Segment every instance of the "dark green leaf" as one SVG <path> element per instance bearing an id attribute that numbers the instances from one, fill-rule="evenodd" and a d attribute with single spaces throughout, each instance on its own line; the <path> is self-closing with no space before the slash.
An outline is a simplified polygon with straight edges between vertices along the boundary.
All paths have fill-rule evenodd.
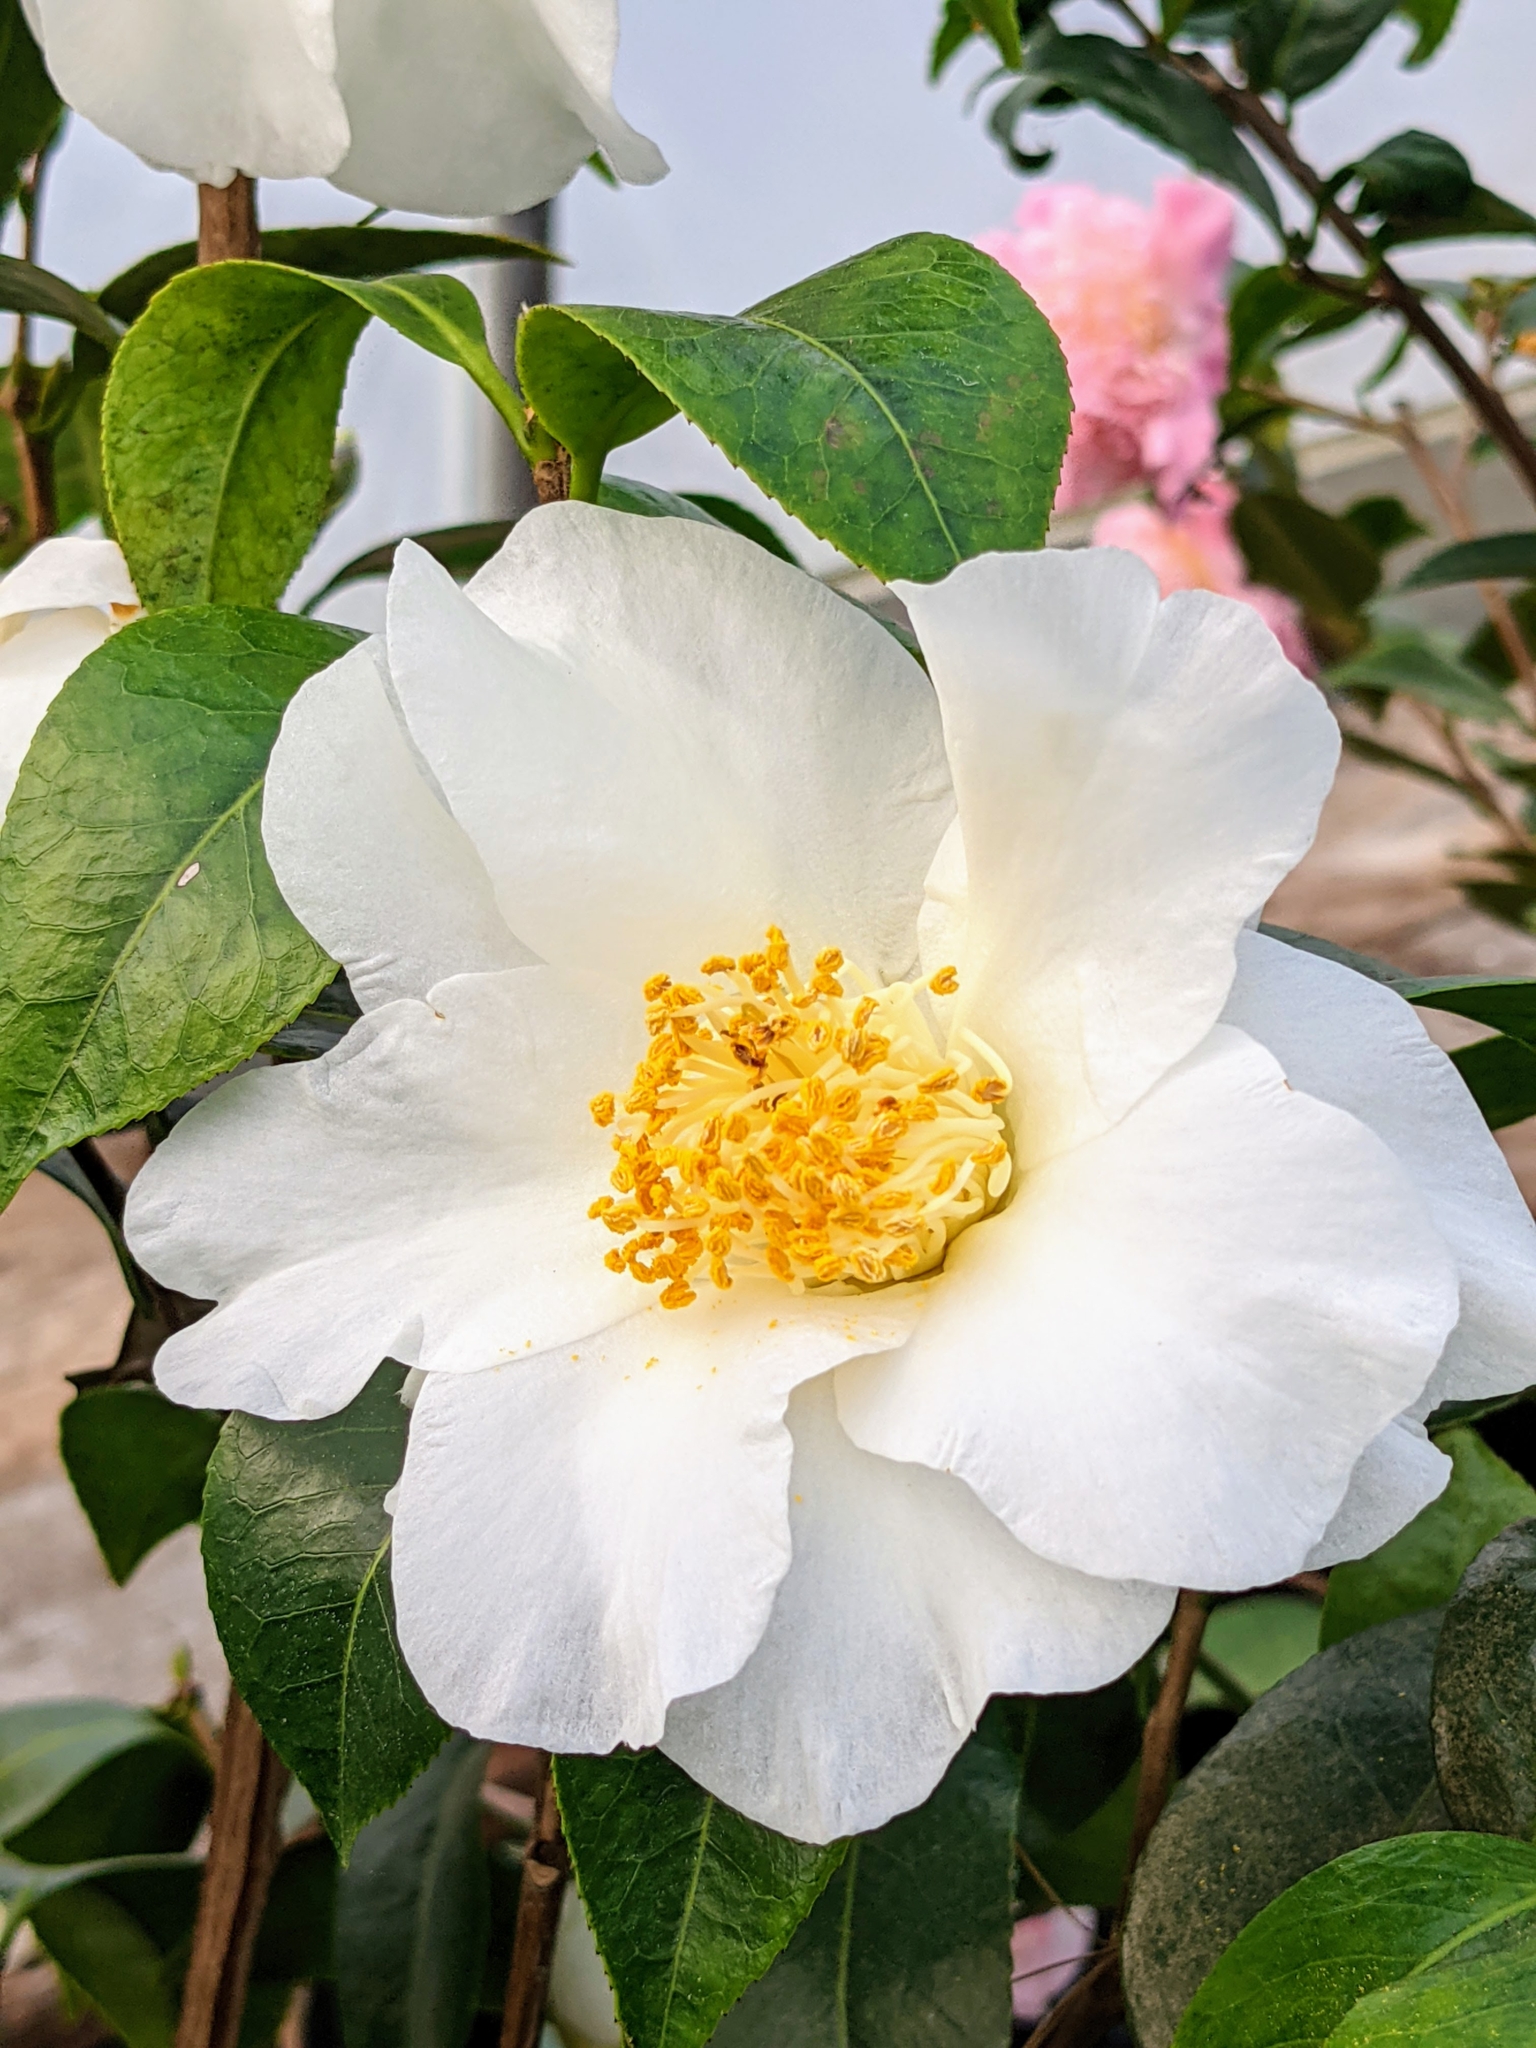
<path id="1" fill-rule="evenodd" d="M 1418 41 L 1405 61 L 1409 67 L 1419 67 L 1433 56 L 1448 33 L 1456 17 L 1460 0 L 1397 0 L 1396 12 L 1418 30 Z"/>
<path id="2" fill-rule="evenodd" d="M 1372 495 L 1355 500 L 1340 515 L 1378 556 L 1383 556 L 1413 539 L 1425 536 L 1427 531 L 1399 497 L 1392 495 Z"/>
<path id="3" fill-rule="evenodd" d="M 1371 764 L 1407 773 L 1446 789 L 1463 794 L 1462 786 L 1454 776 L 1426 762 L 1357 732 L 1349 731 L 1344 734 L 1344 743 L 1349 752 Z"/>
<path id="4" fill-rule="evenodd" d="M 219 1414 L 177 1406 L 149 1385 L 131 1383 L 85 1389 L 63 1410 L 60 1421 L 60 1448 L 63 1462 L 113 1578 L 120 1586 L 158 1542 L 200 1516 L 205 1472 L 222 1420 Z"/>
<path id="5" fill-rule="evenodd" d="M 62 103 L 51 82 L 38 47 L 31 35 L 19 0 L 0 0 L 0 217 L 16 198 L 23 166 L 49 141 L 62 113 Z"/>
<path id="6" fill-rule="evenodd" d="M 101 1225 L 109 1240 L 135 1309 L 145 1313 L 153 1312 L 144 1281 L 128 1249 L 119 1223 L 83 1170 L 72 1151 L 63 1150 L 39 1162 L 37 1170 L 84 1202 Z"/>
<path id="7" fill-rule="evenodd" d="M 1491 1130 L 1503 1129 L 1536 1113 L 1536 1049 L 1514 1038 L 1500 1036 L 1457 1049 L 1452 1058 Z"/>
<path id="8" fill-rule="evenodd" d="M 1476 977 L 1460 976 L 1424 977 L 1398 976 L 1394 983 L 1405 998 L 1418 1006 L 1440 1010 L 1480 1022 L 1536 1045 L 1536 977 Z"/>
<path id="9" fill-rule="evenodd" d="M 1515 1520 L 1536 1512 L 1536 1493 L 1468 1428 L 1455 1428 L 1441 1435 L 1438 1446 L 1452 1457 L 1453 1473 L 1445 1492 L 1372 1555 L 1332 1570 L 1319 1638 L 1325 1647 L 1392 1618 L 1437 1607 L 1451 1598 L 1467 1566 L 1485 1543 Z"/>
<path id="10" fill-rule="evenodd" d="M 1441 549 L 1419 564 L 1399 587 L 1403 591 L 1432 589 L 1471 581 L 1536 577 L 1536 531 L 1519 531 L 1484 536 Z"/>
<path id="11" fill-rule="evenodd" d="M 463 2048 L 476 2009 L 490 1917 L 489 1877 L 481 1833 L 479 1795 L 489 1745 L 455 1734 L 398 1802 L 361 1829 L 336 1889 L 335 1970 L 345 2048 Z"/>
<path id="12" fill-rule="evenodd" d="M 1151 1838 L 1134 1879 L 1124 1938 L 1125 1981 L 1131 2014 L 1141 2048 L 1166 2048 L 1191 1997 L 1235 1935 L 1297 1879 L 1359 1844 L 1444 1822 L 1437 1801 L 1428 1720 L 1431 1667 L 1440 1616 L 1415 1615 L 1359 1636 L 1307 1662 L 1262 1697 L 1184 1781 Z"/>
<path id="13" fill-rule="evenodd" d="M 49 271 L 16 257 L 0 254 L 0 310 L 60 320 L 88 335 L 109 353 L 115 349 L 120 338 L 118 330 L 95 301 Z"/>
<path id="14" fill-rule="evenodd" d="M 0 1202 L 40 1159 L 93 1132 L 121 1128 L 251 1054 L 328 982 L 334 970 L 289 912 L 272 879 L 259 836 L 260 794 L 268 756 L 284 707 L 302 681 L 345 651 L 357 637 L 334 627 L 256 611 L 206 610 L 144 620 L 113 636 L 82 664 L 49 706 L 20 773 L 0 838 Z"/>
<path id="15" fill-rule="evenodd" d="M 1029 1862 L 1021 1864 L 1017 1885 L 1018 1902 L 1026 1912 L 1042 1911 L 1061 1899 L 1083 1907 L 1111 1908 L 1117 1903 L 1124 1884 L 1139 1783 L 1139 1765 L 1133 1767 L 1103 1804 L 1077 1827 L 1061 1835 L 1048 1830 L 1027 1800 L 1020 1804 L 1018 1842 Z"/>
<path id="16" fill-rule="evenodd" d="M 204 602 L 275 605 L 302 560 L 320 523 L 329 486 L 338 412 L 351 353 L 368 317 L 364 308 L 322 280 L 272 265 L 233 262 L 194 269 L 174 278 L 121 343 L 114 360 L 103 413 L 107 489 L 112 521 L 142 601 L 151 607 Z"/>
<path id="17" fill-rule="evenodd" d="M 1284 15 L 1283 30 L 1263 82 L 1294 101 L 1315 92 L 1345 69 L 1390 14 L 1397 0 L 1288 0 L 1280 0 L 1279 6 L 1269 5 L 1269 12 Z"/>
<path id="18" fill-rule="evenodd" d="M 557 1759 L 556 1782 L 575 1877 L 615 1994 L 626 2038 L 636 2048 L 693 2048 L 712 2039 L 720 2018 L 769 1966 L 815 1903 L 844 1854 L 845 1843 L 819 1847 L 795 1842 L 751 1822 L 705 1792 L 657 1751 Z"/>
<path id="19" fill-rule="evenodd" d="M 333 1970 L 333 1923 L 335 1915 L 338 1871 L 336 1855 L 328 1840 L 313 1836 L 294 1840 L 285 1849 L 275 1870 L 252 1961 L 252 1983 L 285 1985 L 330 1977 Z"/>
<path id="20" fill-rule="evenodd" d="M 945 0 L 940 22 L 930 49 L 929 82 L 936 82 L 958 51 L 979 31 L 966 0 Z"/>
<path id="21" fill-rule="evenodd" d="M 1253 579 L 1295 596 L 1309 613 L 1325 618 L 1349 618 L 1375 593 L 1380 581 L 1380 563 L 1375 553 L 1350 525 L 1299 497 L 1278 492 L 1260 492 L 1243 495 L 1233 512 L 1232 525 Z"/>
<path id="22" fill-rule="evenodd" d="M 1141 49 L 1097 35 L 1062 35 L 1048 19 L 1032 33 L 1024 49 L 1023 69 L 1026 82 L 1037 88 L 1051 88 L 1096 105 L 1104 112 L 1144 134 L 1239 193 L 1279 231 L 1279 208 L 1264 174 L 1202 87 Z"/>
<path id="23" fill-rule="evenodd" d="M 662 418 L 653 391 L 699 426 L 754 482 L 853 560 L 884 578 L 937 579 L 960 561 L 989 550 L 1034 548 L 1044 537 L 1069 423 L 1069 397 L 1059 347 L 1039 311 L 1000 267 L 968 246 L 937 235 L 912 235 L 871 250 L 730 319 L 586 307 L 535 308 L 520 325 L 519 375 L 549 430 L 590 463 L 608 435 L 638 432 Z"/>
<path id="24" fill-rule="evenodd" d="M 391 1525 L 381 1502 L 400 1472 L 408 1414 L 398 1398 L 404 1368 L 386 1363 L 345 1411 L 317 1422 L 280 1424 L 236 1414 L 227 1422 L 209 1468 L 202 1537 L 209 1598 L 232 1674 L 277 1752 L 309 1791 L 344 1861 L 362 1825 L 397 1801 L 438 1750 L 447 1734 L 403 1663 L 396 1640 L 388 1558 Z"/>
<path id="25" fill-rule="evenodd" d="M 1461 650 L 1463 658 L 1504 683 L 1514 679 L 1515 669 L 1503 641 L 1491 620 L 1485 619 Z M 1516 624 L 1528 650 L 1536 655 L 1536 583 L 1531 583 L 1511 593 L 1508 601 Z M 1510 767 L 1500 771 L 1510 773 Z"/>
<path id="26" fill-rule="evenodd" d="M 1344 298 L 1293 280 L 1283 268 L 1269 267 L 1251 270 L 1231 297 L 1228 316 L 1231 340 L 1230 375 L 1233 383 L 1267 369 L 1275 355 L 1355 323 L 1368 309 L 1352 280 L 1340 280 L 1346 291 Z"/>
<path id="27" fill-rule="evenodd" d="M 1376 239 L 1381 248 L 1440 240 L 1492 236 L 1536 237 L 1536 216 L 1475 184 L 1468 201 L 1452 215 L 1426 217 L 1389 225 Z"/>
<path id="28" fill-rule="evenodd" d="M 208 1799 L 209 1771 L 197 1748 L 151 1712 L 106 1700 L 78 1698 L 0 1709 L 0 1836 L 10 1853 L 34 1863 L 77 1863 L 88 1859 L 183 1849 L 197 1828 Z"/>
<path id="29" fill-rule="evenodd" d="M 562 260 L 535 245 L 506 237 L 435 228 L 331 227 L 265 230 L 262 236 L 263 256 L 268 262 L 330 278 L 379 279 L 439 264 L 527 258 L 558 262 Z M 114 319 L 129 325 L 142 314 L 152 297 L 176 276 L 196 266 L 196 243 L 186 243 L 147 255 L 108 284 L 98 295 L 99 304 Z"/>
<path id="30" fill-rule="evenodd" d="M 1526 1520 L 1509 1527 L 1474 1558 L 1449 1606 L 1436 1652 L 1431 1720 L 1441 1791 L 1458 1827 L 1529 1838 L 1536 1832 L 1536 1565 L 1536 1522 Z"/>
<path id="31" fill-rule="evenodd" d="M 1142 1721 L 1136 1686 L 1128 1676 L 1087 1694 L 1046 1697 L 1020 1703 L 1025 1712 L 1023 1798 L 1050 1828 L 1060 1834 L 1070 1833 L 1097 1812 L 1119 1787 L 1141 1751 Z"/>
<path id="32" fill-rule="evenodd" d="M 1176 2036 L 1178 2048 L 1386 2048 L 1387 2043 L 1486 2048 L 1529 2041 L 1536 1988 L 1536 1848 L 1486 1835 L 1438 1833 L 1370 1844 L 1305 1878 L 1244 1929 L 1196 1995 Z"/>
<path id="33" fill-rule="evenodd" d="M 356 582 L 390 575 L 400 541 L 407 538 L 422 548 L 460 580 L 468 579 L 500 549 L 515 522 L 500 518 L 403 536 L 374 547 L 343 565 L 303 606 L 308 615 L 335 591 Z"/>
<path id="34" fill-rule="evenodd" d="M 598 502 L 607 508 L 647 517 L 671 517 L 718 525 L 723 523 L 691 497 L 681 496 L 654 485 L 605 474 L 599 490 Z"/>
<path id="35" fill-rule="evenodd" d="M 32 1906 L 29 1917 L 46 1951 L 101 2010 L 128 2048 L 173 2048 L 181 1982 L 186 1967 L 201 1866 L 191 1858 L 125 1859 L 50 1892 Z"/>
<path id="36" fill-rule="evenodd" d="M 495 364 L 487 344 L 482 310 L 472 291 L 457 278 L 435 275 L 394 277 L 372 282 L 336 280 L 332 289 L 339 298 L 348 299 L 426 351 L 464 370 L 516 434 L 523 429 L 523 405 Z"/>
<path id="37" fill-rule="evenodd" d="M 1210 1615 L 1202 1643 L 1202 1665 L 1250 1700 L 1258 1698 L 1317 1652 L 1321 1609 L 1317 1601 L 1289 1595 L 1258 1595 L 1219 1604 Z M 1223 1703 L 1213 1687 L 1209 1703 Z M 1197 1677 L 1196 1694 L 1203 1682 Z"/>
<path id="38" fill-rule="evenodd" d="M 1408 130 L 1379 144 L 1352 166 L 1359 183 L 1357 213 L 1407 221 L 1421 216 L 1441 218 L 1458 214 L 1470 201 L 1475 181 L 1465 156 L 1451 143 L 1418 130 Z"/>
<path id="39" fill-rule="evenodd" d="M 971 9 L 978 26 L 992 40 L 1003 63 L 1016 70 L 1022 61 L 1019 15 L 1014 0 L 970 0 Z"/>
<path id="40" fill-rule="evenodd" d="M 794 552 L 769 522 L 736 501 L 716 494 L 690 492 L 683 495 L 684 501 L 707 513 L 712 519 L 751 540 L 779 559 L 801 566 Z"/>
<path id="41" fill-rule="evenodd" d="M 1328 671 L 1328 684 L 1338 690 L 1360 690 L 1385 695 L 1401 693 L 1456 717 L 1496 726 L 1519 716 L 1497 685 L 1475 669 L 1435 645 L 1426 634 L 1409 626 L 1381 632 L 1361 653 Z"/>
<path id="42" fill-rule="evenodd" d="M 1010 2038 L 1010 1840 L 1018 1783 L 1016 1754 L 984 1721 L 925 1805 L 850 1843 L 842 1865 L 778 1962 L 727 2017 L 715 2038 L 715 2048 L 957 2048 L 1006 2048 Z"/>

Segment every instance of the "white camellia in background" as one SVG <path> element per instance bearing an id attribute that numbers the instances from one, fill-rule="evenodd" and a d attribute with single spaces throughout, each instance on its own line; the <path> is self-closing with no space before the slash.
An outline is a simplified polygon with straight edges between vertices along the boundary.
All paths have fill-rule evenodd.
<path id="1" fill-rule="evenodd" d="M 461 216 L 517 211 L 553 195 L 599 149 L 624 181 L 650 184 L 665 174 L 666 162 L 615 110 L 611 92 L 618 37 L 618 0 L 22 0 L 57 88 L 69 105 L 152 164 L 222 187 L 238 172 L 259 177 L 327 176 L 343 189 L 382 206 Z"/>
<path id="2" fill-rule="evenodd" d="M 1161 602 L 1150 571 L 1116 551 L 983 557 L 905 596 L 933 681 L 872 618 L 745 540 L 704 526 L 564 504 L 531 514 L 465 592 L 418 549 L 399 551 L 386 631 L 303 686 L 273 754 L 263 829 L 287 901 L 348 972 L 365 1015 L 329 1057 L 236 1078 L 182 1121 L 133 1186 L 129 1237 L 154 1274 L 218 1308 L 161 1350 L 156 1377 L 176 1400 L 298 1419 L 341 1408 L 387 1354 L 422 1370 L 395 1510 L 393 1569 L 402 1649 L 436 1708 L 472 1732 L 572 1753 L 654 1743 L 749 1816 L 807 1840 L 872 1828 L 930 1791 L 991 1693 L 1089 1689 L 1124 1669 L 1162 1629 L 1177 1586 L 1242 1589 L 1378 1543 L 1440 1490 L 1449 1467 L 1414 1420 L 1438 1399 L 1522 1387 L 1534 1374 L 1536 1231 L 1470 1098 L 1407 1006 L 1378 986 L 1244 929 L 1309 843 L 1338 755 L 1335 723 L 1249 607 L 1200 591 Z"/>
<path id="3" fill-rule="evenodd" d="M 0 580 L 0 815 L 9 802 L 19 771 L 37 727 L 52 700 L 72 672 L 112 631 L 139 613 L 138 599 L 121 551 L 113 541 L 99 538 L 59 537 L 38 544 Z"/>

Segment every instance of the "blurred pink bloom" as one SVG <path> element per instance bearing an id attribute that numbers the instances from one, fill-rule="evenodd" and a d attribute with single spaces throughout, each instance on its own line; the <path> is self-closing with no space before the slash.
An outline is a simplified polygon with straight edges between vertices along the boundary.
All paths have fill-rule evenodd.
<path id="1" fill-rule="evenodd" d="M 1231 530 L 1230 515 L 1239 494 L 1227 478 L 1211 476 L 1172 514 L 1145 502 L 1116 506 L 1101 514 L 1093 528 L 1094 545 L 1120 547 L 1140 557 L 1156 572 L 1164 596 L 1176 590 L 1205 589 L 1242 599 L 1252 606 L 1271 628 L 1287 658 L 1305 674 L 1314 674 L 1316 663 L 1303 629 L 1300 608 L 1290 596 L 1248 580 L 1246 565 Z"/>
<path id="2" fill-rule="evenodd" d="M 1079 1975 L 1083 1961 L 1095 1942 L 1095 1914 L 1091 1908 L 1059 1908 L 1015 1921 L 1011 1938 L 1014 2018 L 1033 2025 Z"/>
<path id="3" fill-rule="evenodd" d="M 1076 412 L 1055 509 L 1065 511 L 1095 503 L 1125 487 L 1150 482 L 1162 503 L 1173 503 L 1209 464 L 1217 430 L 1216 401 L 1225 387 L 1228 355 L 1225 279 L 1230 259 L 1234 208 L 1230 197 L 1195 179 L 1160 180 L 1150 210 L 1129 199 L 1077 185 L 1046 186 L 1026 196 L 1011 228 L 980 235 L 976 245 L 1002 263 L 1035 299 L 1058 335 L 1066 356 Z"/>

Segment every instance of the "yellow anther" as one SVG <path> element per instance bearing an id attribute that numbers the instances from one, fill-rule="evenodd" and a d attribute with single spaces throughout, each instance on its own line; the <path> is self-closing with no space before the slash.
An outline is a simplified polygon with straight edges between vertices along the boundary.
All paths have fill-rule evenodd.
<path id="1" fill-rule="evenodd" d="M 951 965 L 942 968 L 929 978 L 927 986 L 932 993 L 939 996 L 952 996 L 958 992 L 959 980 L 957 969 Z"/>
<path id="2" fill-rule="evenodd" d="M 670 985 L 671 977 L 664 973 L 658 973 L 645 982 L 642 992 L 646 1001 L 654 1003 Z"/>
<path id="3" fill-rule="evenodd" d="M 841 949 L 834 946 L 822 949 L 815 957 L 814 966 L 818 973 L 835 974 L 842 968 L 845 962 L 845 957 Z"/>
<path id="4" fill-rule="evenodd" d="M 918 1085 L 925 1094 L 931 1095 L 945 1092 L 956 1087 L 959 1079 L 957 1070 L 952 1067 L 945 1067 L 925 1077 Z"/>
<path id="5" fill-rule="evenodd" d="M 589 1104 L 589 1110 L 594 1122 L 600 1127 L 606 1127 L 612 1124 L 616 1113 L 616 1100 L 612 1091 L 603 1091 L 592 1098 Z"/>
<path id="6" fill-rule="evenodd" d="M 626 1260 L 622 1250 L 615 1248 L 605 1253 L 603 1263 L 610 1271 L 620 1274 L 626 1271 Z"/>
<path id="7" fill-rule="evenodd" d="M 686 1279 L 675 1276 L 663 1290 L 660 1297 L 660 1304 L 665 1309 L 679 1309 L 689 1306 L 697 1297 L 695 1291 L 687 1285 Z"/>
<path id="8" fill-rule="evenodd" d="M 935 1196 L 944 1194 L 954 1185 L 958 1170 L 956 1162 L 952 1159 L 946 1159 L 935 1176 L 929 1184 L 930 1193 Z"/>
<path id="9" fill-rule="evenodd" d="M 973 1083 L 970 1093 L 973 1099 L 979 1103 L 991 1104 L 1005 1099 L 1009 1091 L 1007 1083 L 995 1076 Z"/>
<path id="10" fill-rule="evenodd" d="M 703 976 L 713 976 L 733 972 L 737 964 L 735 957 L 717 954 L 712 955 L 701 964 L 699 971 Z"/>

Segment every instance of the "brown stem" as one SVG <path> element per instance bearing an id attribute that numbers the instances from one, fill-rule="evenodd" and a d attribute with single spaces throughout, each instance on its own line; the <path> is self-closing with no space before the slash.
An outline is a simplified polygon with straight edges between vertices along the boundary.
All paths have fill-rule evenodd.
<path id="1" fill-rule="evenodd" d="M 198 185 L 199 215 L 198 263 L 206 264 L 235 259 L 258 259 L 262 253 L 257 215 L 255 181 L 239 173 L 224 187 Z"/>
<path id="2" fill-rule="evenodd" d="M 1029 2048 L 1097 2048 L 1105 2033 L 1122 2017 L 1125 2010 L 1118 1941 L 1114 1942 L 1074 1983 L 1028 2037 Z"/>
<path id="3" fill-rule="evenodd" d="M 9 417 L 29 543 L 34 545 L 58 532 L 55 454 L 52 438 L 31 431 L 43 398 L 43 375 L 29 360 L 31 322 L 25 315 L 18 317 L 12 364 L 0 397 L 0 407 Z M 23 258 L 36 261 L 40 185 L 44 161 L 41 155 L 33 160 L 22 183 Z"/>
<path id="4" fill-rule="evenodd" d="M 570 499 L 571 457 L 569 451 L 560 446 L 553 457 L 535 462 L 532 466 L 533 479 L 539 503 L 561 502 Z"/>
<path id="5" fill-rule="evenodd" d="M 278 1810 L 288 1775 L 237 1690 L 232 1687 L 220 1745 L 210 1826 L 210 1836 L 174 2048 L 236 2048 L 256 1939 L 278 1853 Z"/>
<path id="6" fill-rule="evenodd" d="M 569 1877 L 569 1860 L 563 1836 L 550 1761 L 546 1758 L 541 1780 L 534 1829 L 524 1853 L 511 1961 L 504 2003 L 500 2048 L 536 2048 L 543 2024 L 551 1968 L 563 1894 Z"/>

